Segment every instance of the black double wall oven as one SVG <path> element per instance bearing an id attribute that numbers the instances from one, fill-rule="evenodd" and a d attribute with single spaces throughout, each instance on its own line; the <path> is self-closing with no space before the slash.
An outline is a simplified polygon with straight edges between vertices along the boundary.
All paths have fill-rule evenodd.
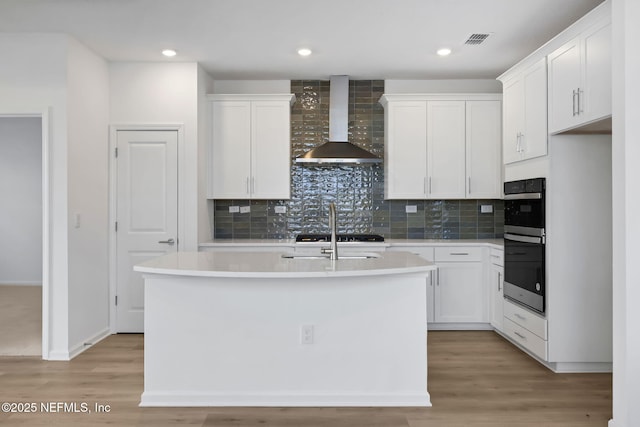
<path id="1" fill-rule="evenodd" d="M 506 182 L 504 186 L 504 281 L 504 297 L 528 308 L 540 313 L 545 313 L 545 178 L 540 178 Z"/>

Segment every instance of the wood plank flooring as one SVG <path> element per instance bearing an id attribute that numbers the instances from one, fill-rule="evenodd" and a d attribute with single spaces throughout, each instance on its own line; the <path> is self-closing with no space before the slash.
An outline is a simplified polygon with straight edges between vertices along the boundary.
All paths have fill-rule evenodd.
<path id="1" fill-rule="evenodd" d="M 0 356 L 42 356 L 42 286 L 20 285 L 0 285 Z"/>
<path id="2" fill-rule="evenodd" d="M 139 408 L 138 404 L 143 388 L 143 337 L 139 335 L 113 335 L 69 362 L 46 362 L 34 357 L 0 357 L 0 402 L 35 402 L 38 406 L 38 413 L 0 413 L 0 424 L 14 426 L 97 426 L 101 425 L 136 426 L 275 427 L 477 427 L 605 427 L 611 416 L 611 374 L 554 374 L 491 331 L 429 331 L 428 342 L 429 389 L 433 404 L 432 408 Z M 83 402 L 92 413 L 55 412 L 40 412 L 40 402 L 55 408 L 55 402 L 77 403 L 79 411 Z M 95 413 L 95 403 L 111 406 L 108 413 Z"/>

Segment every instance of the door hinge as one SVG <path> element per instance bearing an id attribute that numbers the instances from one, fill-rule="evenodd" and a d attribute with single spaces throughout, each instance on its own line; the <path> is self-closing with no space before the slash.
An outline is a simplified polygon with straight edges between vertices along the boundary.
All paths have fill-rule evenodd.
<path id="1" fill-rule="evenodd" d="M 118 149 L 116 146 L 115 151 L 115 156 L 117 159 L 118 155 Z"/>
<path id="2" fill-rule="evenodd" d="M 117 307 L 118 303 L 118 297 L 116 294 L 115 299 L 115 304 Z"/>

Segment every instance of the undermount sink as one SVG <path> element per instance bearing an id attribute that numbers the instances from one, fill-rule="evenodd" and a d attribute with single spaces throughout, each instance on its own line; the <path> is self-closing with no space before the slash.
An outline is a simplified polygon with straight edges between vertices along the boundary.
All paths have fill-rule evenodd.
<path id="1" fill-rule="evenodd" d="M 282 254 L 282 258 L 291 259 L 300 259 L 305 260 L 318 259 L 322 259 L 326 260 L 330 259 L 330 254 L 307 254 L 285 253 L 287 254 Z M 381 254 L 370 252 L 365 253 L 361 253 L 339 254 L 338 259 L 339 260 L 370 259 L 379 258 Z"/>

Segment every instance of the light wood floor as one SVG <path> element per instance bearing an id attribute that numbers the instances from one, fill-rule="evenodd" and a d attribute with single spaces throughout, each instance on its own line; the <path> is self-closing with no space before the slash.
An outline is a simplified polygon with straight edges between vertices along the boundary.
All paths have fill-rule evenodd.
<path id="1" fill-rule="evenodd" d="M 143 387 L 143 337 L 139 335 L 117 335 L 109 337 L 70 362 L 45 362 L 35 358 L 0 357 L 0 402 L 66 402 L 87 403 L 92 410 L 95 403 L 112 406 L 110 413 L 62 413 L 16 414 L 0 413 L 0 425 L 30 426 L 70 425 L 159 426 L 187 425 L 213 427 L 241 426 L 246 427 L 377 427 L 467 427 L 605 427 L 611 416 L 611 374 L 554 374 L 531 359 L 492 331 L 429 332 L 428 342 L 429 368 L 428 381 L 433 407 L 429 408 L 141 408 L 137 407 Z"/>
<path id="2" fill-rule="evenodd" d="M 42 355 L 42 286 L 0 285 L 0 356 L 13 355 Z"/>

